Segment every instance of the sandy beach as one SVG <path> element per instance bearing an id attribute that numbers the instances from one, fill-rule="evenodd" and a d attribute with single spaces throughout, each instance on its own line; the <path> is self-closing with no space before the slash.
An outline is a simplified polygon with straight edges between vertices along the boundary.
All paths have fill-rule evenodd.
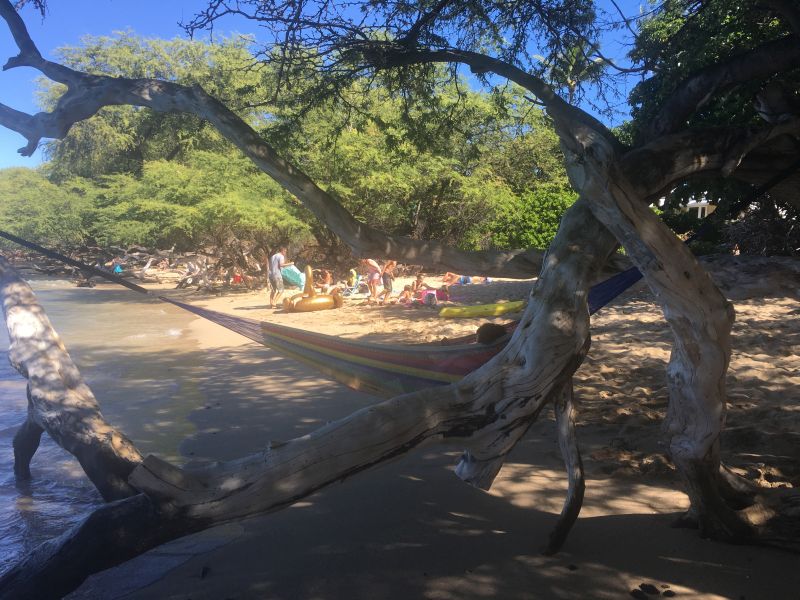
<path id="1" fill-rule="evenodd" d="M 70 598 L 291 599 L 625 598 L 642 583 L 683 598 L 793 598 L 800 588 L 797 556 L 774 549 L 730 546 L 700 539 L 696 532 L 669 526 L 688 505 L 659 434 L 667 403 L 664 369 L 670 352 L 670 332 L 649 292 L 641 283 L 592 317 L 593 346 L 576 377 L 580 442 L 587 471 L 587 488 L 583 511 L 562 552 L 551 558 L 539 554 L 561 506 L 566 483 L 550 414 L 545 413 L 513 451 L 489 493 L 462 484 L 451 472 L 459 454 L 458 448 L 430 446 L 317 493 L 280 512 L 226 525 L 165 545 L 126 564 L 91 578 Z M 800 486 L 800 356 L 797 261 L 748 262 L 743 258 L 712 263 L 712 272 L 735 306 L 734 349 L 728 380 L 730 411 L 722 443 L 725 461 L 767 486 Z M 261 450 L 272 440 L 289 440 L 377 400 L 321 378 L 311 370 L 205 320 L 193 319 L 187 333 L 202 349 L 202 380 L 193 381 L 204 400 L 185 417 L 193 432 L 178 445 L 185 463 L 230 459 Z M 214 310 L 321 332 L 379 342 L 410 343 L 469 335 L 486 319 L 441 319 L 430 307 L 364 306 L 362 300 L 351 300 L 340 310 L 290 314 L 268 309 L 264 291 L 244 291 L 217 297 L 194 297 L 181 291 L 176 297 Z M 534 282 L 500 281 L 454 288 L 453 301 L 460 305 L 524 299 Z M 512 315 L 491 320 L 505 323 Z"/>

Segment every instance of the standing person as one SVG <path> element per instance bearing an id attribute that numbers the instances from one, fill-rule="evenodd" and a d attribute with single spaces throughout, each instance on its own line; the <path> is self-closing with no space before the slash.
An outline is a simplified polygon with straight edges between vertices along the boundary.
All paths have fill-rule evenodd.
<path id="1" fill-rule="evenodd" d="M 280 299 L 284 292 L 283 277 L 282 278 L 281 268 L 293 265 L 295 263 L 286 261 L 287 247 L 283 244 L 276 253 L 270 258 L 269 271 L 270 290 L 269 307 L 280 308 Z"/>
<path id="2" fill-rule="evenodd" d="M 381 272 L 382 270 L 379 264 L 373 259 L 363 259 L 362 263 L 365 267 L 367 271 L 367 283 L 370 294 L 369 302 L 377 302 L 377 288 L 381 278 Z"/>
<path id="3" fill-rule="evenodd" d="M 397 265 L 397 262 L 393 260 L 388 260 L 384 266 L 381 275 L 383 286 L 383 291 L 379 294 L 380 302 L 382 303 L 386 302 L 390 297 L 393 290 L 392 284 L 394 277 L 393 271 Z"/>

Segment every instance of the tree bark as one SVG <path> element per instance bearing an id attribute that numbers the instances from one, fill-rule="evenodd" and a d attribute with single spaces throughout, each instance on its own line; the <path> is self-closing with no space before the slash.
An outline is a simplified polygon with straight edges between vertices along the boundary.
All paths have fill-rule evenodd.
<path id="1" fill-rule="evenodd" d="M 146 494 L 103 507 L 58 541 L 41 548 L 0 580 L 0 594 L 4 597 L 42 597 L 42 581 L 52 582 L 51 598 L 66 593 L 92 573 L 142 553 L 153 546 L 218 523 L 283 508 L 321 488 L 431 442 L 466 445 L 472 454 L 497 466 L 548 402 L 559 396 L 588 349 L 588 283 L 616 246 L 613 236 L 592 216 L 585 202 L 580 201 L 566 214 L 521 323 L 505 349 L 486 365 L 456 384 L 401 396 L 364 409 L 301 438 L 271 447 L 263 453 L 194 470 L 182 470 L 151 456 L 133 471 L 128 484 Z M 560 518 L 558 539 L 563 540 L 579 508 L 575 470 L 570 471 L 571 484 L 565 510 L 572 516 Z M 113 552 L 105 553 L 83 547 L 99 535 L 114 542 Z M 563 436 L 569 446 L 568 465 L 575 466 L 574 430 Z M 70 557 L 79 546 L 82 558 L 79 562 Z"/>
<path id="2" fill-rule="evenodd" d="M 592 152 L 581 152 L 580 158 L 569 161 L 570 176 L 581 183 L 581 195 L 591 199 L 590 206 L 596 217 L 612 231 L 643 275 L 662 308 L 675 340 L 667 372 L 670 399 L 665 429 L 669 438 L 671 457 L 683 479 L 695 515 L 703 532 L 718 539 L 742 540 L 750 537 L 751 530 L 722 499 L 717 484 L 720 469 L 719 440 L 725 417 L 725 377 L 731 354 L 730 333 L 734 317 L 733 308 L 689 250 L 641 200 L 618 166 L 614 150 L 595 137 L 591 140 Z"/>
<path id="3" fill-rule="evenodd" d="M 15 472 L 24 478 L 30 476 L 29 463 L 37 447 L 41 430 L 46 431 L 58 444 L 77 458 L 89 478 L 107 501 L 131 496 L 135 491 L 126 480 L 136 465 L 141 462 L 142 456 L 128 438 L 104 420 L 96 400 L 37 301 L 31 289 L 17 274 L 4 258 L 0 257 L 0 294 L 10 341 L 9 360 L 16 370 L 28 379 L 27 390 L 29 402 L 28 418 L 15 439 Z"/>
<path id="4" fill-rule="evenodd" d="M 39 446 L 43 430 L 30 415 L 16 433 L 13 439 L 14 459 L 14 472 L 15 476 L 18 481 L 23 481 L 31 479 L 30 463 L 35 453 Z"/>

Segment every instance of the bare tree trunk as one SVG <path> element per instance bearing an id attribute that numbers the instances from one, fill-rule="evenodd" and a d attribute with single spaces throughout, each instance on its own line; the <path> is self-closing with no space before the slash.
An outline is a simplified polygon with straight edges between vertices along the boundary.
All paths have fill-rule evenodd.
<path id="1" fill-rule="evenodd" d="M 689 250 L 641 200 L 623 174 L 617 168 L 613 152 L 595 139 L 592 160 L 571 161 L 572 176 L 583 182 L 581 194 L 591 199 L 592 212 L 614 233 L 645 278 L 662 308 L 675 340 L 667 373 L 670 398 L 665 430 L 669 438 L 671 457 L 683 479 L 691 502 L 691 513 L 697 519 L 703 533 L 719 539 L 740 540 L 750 538 L 751 530 L 722 499 L 718 486 L 720 468 L 719 439 L 725 419 L 725 377 L 731 354 L 730 332 L 734 318 L 733 308 Z"/>
<path id="2" fill-rule="evenodd" d="M 10 340 L 9 359 L 13 367 L 29 380 L 27 388 L 29 404 L 27 421 L 15 437 L 15 473 L 22 477 L 30 477 L 29 463 L 37 447 L 41 430 L 46 431 L 58 444 L 77 458 L 88 476 L 106 500 L 123 498 L 136 493 L 127 481 L 129 475 L 142 458 L 135 446 L 120 432 L 106 422 L 100 412 L 97 402 L 36 299 L 31 289 L 16 273 L 4 258 L 0 257 L 0 293 Z"/>
<path id="3" fill-rule="evenodd" d="M 14 457 L 14 469 L 15 477 L 19 480 L 27 480 L 31 479 L 30 463 L 35 453 L 39 446 L 42 434 L 44 430 L 36 423 L 34 419 L 29 416 L 16 433 L 13 439 Z"/>

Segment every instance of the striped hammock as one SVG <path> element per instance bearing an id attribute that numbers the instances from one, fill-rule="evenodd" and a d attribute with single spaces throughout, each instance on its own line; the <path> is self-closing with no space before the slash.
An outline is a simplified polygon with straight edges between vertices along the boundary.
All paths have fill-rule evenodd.
<path id="1" fill-rule="evenodd" d="M 508 335 L 490 344 L 478 344 L 474 335 L 451 341 L 445 345 L 427 344 L 404 344 L 400 345 L 368 343 L 230 315 L 184 303 L 160 296 L 160 299 L 222 326 L 308 365 L 323 374 L 353 389 L 381 397 L 390 397 L 431 387 L 453 383 L 486 363 L 502 349 L 508 341 Z M 641 278 L 639 271 L 634 268 L 618 274 L 592 288 L 589 295 L 589 306 L 591 315 Z M 516 321 L 505 325 L 509 334 L 516 325 Z"/>
<path id="2" fill-rule="evenodd" d="M 475 335 L 450 341 L 445 345 L 428 344 L 400 345 L 366 343 L 226 314 L 194 306 L 158 295 L 160 299 L 220 325 L 309 365 L 320 372 L 351 388 L 381 397 L 389 397 L 430 387 L 453 383 L 481 366 L 502 350 L 509 339 L 505 336 L 490 344 L 478 344 Z M 592 287 L 589 294 L 589 311 L 593 314 L 640 279 L 643 275 L 635 268 L 630 268 Z M 146 295 L 151 295 L 148 290 L 103 269 L 87 265 L 9 233 L 0 231 L 0 236 L 48 256 Z M 505 325 L 509 334 L 518 323 L 514 322 Z"/>

